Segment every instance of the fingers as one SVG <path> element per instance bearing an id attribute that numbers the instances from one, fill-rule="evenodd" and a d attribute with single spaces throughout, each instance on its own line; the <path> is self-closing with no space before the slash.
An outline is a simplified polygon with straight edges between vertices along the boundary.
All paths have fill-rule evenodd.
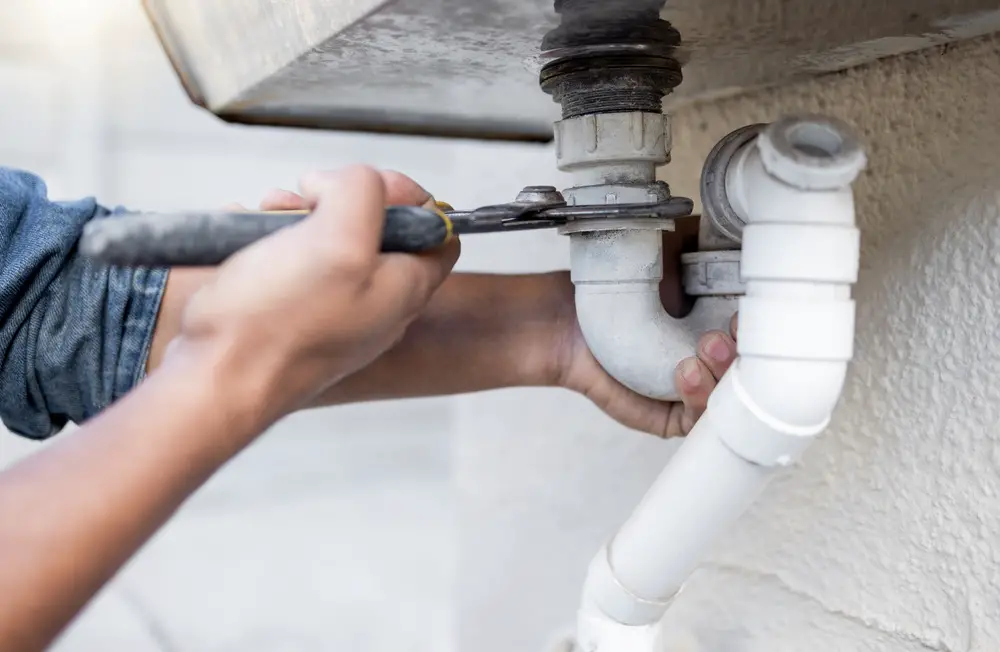
<path id="1" fill-rule="evenodd" d="M 409 177 L 399 172 L 393 171 L 382 171 L 381 173 L 385 186 L 388 205 L 401 205 L 430 207 L 434 201 L 432 195 Z"/>
<path id="2" fill-rule="evenodd" d="M 714 331 L 705 334 L 699 342 L 697 356 L 683 360 L 678 366 L 676 374 L 676 382 L 680 392 L 684 408 L 679 417 L 681 431 L 687 434 L 707 407 L 708 398 L 714 390 L 718 380 L 723 376 L 735 359 L 737 353 L 734 339 L 721 331 Z"/>
<path id="3" fill-rule="evenodd" d="M 433 204 L 434 200 L 431 194 L 409 177 L 399 172 L 393 171 L 380 171 L 385 187 L 386 205 L 398 205 L 429 206 Z M 288 190 L 275 188 L 269 191 L 261 201 L 260 206 L 261 210 L 300 210 L 308 208 L 307 202 L 301 195 Z"/>
<path id="4" fill-rule="evenodd" d="M 422 310 L 431 297 L 451 272 L 459 256 L 458 241 L 453 241 L 432 251 L 416 255 L 408 254 L 385 254 L 376 276 L 375 283 L 393 295 L 404 315 L 411 316 Z"/>
<path id="5" fill-rule="evenodd" d="M 399 300 L 408 314 L 412 315 L 421 310 L 450 273 L 458 259 L 460 252 L 460 243 L 456 239 L 432 251 L 417 255 L 387 255 L 382 272 L 390 287 L 400 288 L 403 293 Z M 434 207 L 434 199 L 431 194 L 409 177 L 398 171 L 381 171 L 386 190 L 387 205 L 406 205 Z"/>
<path id="6" fill-rule="evenodd" d="M 324 172 L 307 175 L 301 182 L 302 195 L 308 205 L 314 207 L 311 217 L 303 221 L 302 226 L 312 230 L 312 236 L 348 254 L 374 257 L 380 253 L 385 216 L 386 187 L 382 177 L 375 169 L 363 166 L 354 166 L 338 172 Z"/>
<path id="7" fill-rule="evenodd" d="M 699 342 L 698 351 L 698 358 L 708 369 L 714 381 L 720 379 L 726 372 L 736 356 L 736 344 L 732 337 L 720 331 L 715 331 L 704 334 Z"/>
<path id="8" fill-rule="evenodd" d="M 269 211 L 288 210 L 300 210 L 308 208 L 308 204 L 304 198 L 298 194 L 284 189 L 271 189 L 264 197 L 261 201 L 260 206 L 261 210 Z"/>
<path id="9" fill-rule="evenodd" d="M 734 341 L 738 339 L 738 312 L 731 317 L 729 329 L 731 336 L 734 340 Z"/>
<path id="10" fill-rule="evenodd" d="M 676 372 L 676 382 L 683 406 L 683 410 L 675 410 L 675 417 L 682 433 L 687 434 L 707 407 L 707 401 L 716 384 L 716 380 L 707 366 L 697 356 L 683 360 L 679 365 Z"/>

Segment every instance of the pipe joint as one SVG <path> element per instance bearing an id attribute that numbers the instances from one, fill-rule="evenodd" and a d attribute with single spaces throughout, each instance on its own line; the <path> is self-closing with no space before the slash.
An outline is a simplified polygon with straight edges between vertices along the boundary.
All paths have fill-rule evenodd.
<path id="1" fill-rule="evenodd" d="M 762 223 L 756 221 L 745 228 L 743 234 L 743 251 L 740 257 L 740 273 L 744 281 L 785 281 L 822 284 L 853 284 L 858 278 L 860 231 L 852 226 L 817 224 Z"/>
<path id="2" fill-rule="evenodd" d="M 739 299 L 739 337 L 737 345 L 740 356 L 803 361 L 848 361 L 853 355 L 854 340 L 855 304 L 851 299 L 832 296 L 809 299 L 784 296 L 748 295 Z"/>
<path id="3" fill-rule="evenodd" d="M 665 643 L 662 629 L 657 622 L 635 626 L 625 625 L 609 617 L 596 606 L 587 605 L 578 610 L 576 639 L 568 652 L 664 652 Z"/>
<path id="4" fill-rule="evenodd" d="M 778 223 L 837 223 L 853 225 L 853 198 L 849 187 L 866 164 L 866 157 L 858 139 L 846 125 L 836 119 L 812 115 L 786 117 L 768 125 L 750 125 L 730 133 L 719 142 L 706 159 L 701 176 L 701 196 L 706 219 L 704 229 L 707 236 L 734 243 L 742 243 L 747 224 L 755 219 Z"/>
<path id="5" fill-rule="evenodd" d="M 866 157 L 859 141 L 848 126 L 837 119 L 825 116 L 807 115 L 803 116 L 788 116 L 770 124 L 757 138 L 757 146 L 764 168 L 777 179 L 796 188 L 809 191 L 832 190 L 850 185 L 866 165 Z"/>
<path id="6" fill-rule="evenodd" d="M 648 599 L 633 593 L 618 580 L 612 567 L 610 551 L 612 543 L 603 547 L 592 561 L 588 570 L 588 578 L 584 601 L 592 603 L 601 614 L 622 614 L 621 624 L 636 626 L 656 622 L 669 606 L 676 594 L 663 599 Z"/>
<path id="7" fill-rule="evenodd" d="M 722 442 L 734 453 L 748 462 L 765 467 L 784 467 L 796 462 L 811 443 L 828 425 L 830 418 L 829 413 L 825 413 L 816 424 L 799 425 L 783 421 L 759 406 L 741 382 L 738 363 L 726 373 L 709 399 L 708 408 L 704 416 L 718 429 Z M 733 423 L 741 424 L 740 428 L 725 427 Z"/>

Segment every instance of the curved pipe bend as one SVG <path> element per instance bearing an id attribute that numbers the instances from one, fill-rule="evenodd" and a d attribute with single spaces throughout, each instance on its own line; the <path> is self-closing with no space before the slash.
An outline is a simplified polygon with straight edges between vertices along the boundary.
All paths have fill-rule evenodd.
<path id="1" fill-rule="evenodd" d="M 710 397 L 707 411 L 619 532 L 594 560 L 588 573 L 578 625 L 578 641 L 584 649 L 607 650 L 657 623 L 684 582 L 718 538 L 751 506 L 775 470 L 792 463 L 827 425 L 840 396 L 853 350 L 854 305 L 849 292 L 858 272 L 859 240 L 850 185 L 865 165 L 865 156 L 845 125 L 822 118 L 779 120 L 735 154 L 725 174 L 730 203 L 743 223 L 741 269 L 747 292 L 740 300 L 739 356 Z M 598 346 L 630 338 L 633 331 L 648 339 L 633 344 L 623 368 L 630 387 L 649 389 L 640 373 L 650 373 L 650 382 L 667 383 L 649 365 L 669 366 L 676 346 L 690 347 L 690 336 L 664 325 L 644 301 L 598 299 L 597 286 L 624 295 L 626 288 L 650 283 L 662 266 L 641 232 L 627 232 L 586 239 L 574 235 L 574 280 L 580 279 L 577 296 L 591 303 L 581 315 L 581 325 Z M 596 274 L 597 238 L 613 260 Z M 613 326 L 626 335 L 599 334 L 595 328 Z M 647 315 L 646 325 L 628 322 L 641 314 Z M 599 310 L 613 306 L 623 311 L 615 316 Z M 612 375 L 623 371 L 601 360 Z M 593 319 L 596 325 L 583 326 L 583 319 Z M 648 335 L 654 324 L 659 334 Z"/>
<path id="2" fill-rule="evenodd" d="M 592 353 L 605 370 L 623 385 L 644 396 L 662 400 L 676 400 L 679 396 L 675 383 L 675 366 L 684 358 L 691 355 L 697 343 L 697 335 L 685 322 L 671 318 L 661 304 L 659 285 L 662 278 L 662 233 L 658 230 L 613 230 L 571 234 L 571 266 L 578 320 L 585 339 Z"/>

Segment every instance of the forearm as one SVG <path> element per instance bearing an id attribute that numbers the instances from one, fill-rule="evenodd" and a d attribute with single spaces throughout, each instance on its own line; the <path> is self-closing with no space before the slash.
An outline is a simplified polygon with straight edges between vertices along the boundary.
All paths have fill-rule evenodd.
<path id="1" fill-rule="evenodd" d="M 219 366 L 172 361 L 133 392 L 73 434 L 0 474 L 0 594 L 8 598 L 0 601 L 0 650 L 43 650 L 85 604 L 135 552 L 209 476 L 267 426 L 267 418 L 247 408 L 255 402 L 235 399 L 242 388 L 219 376 Z"/>
<path id="2" fill-rule="evenodd" d="M 403 339 L 372 364 L 337 384 L 322 396 L 317 405 L 330 405 L 386 399 L 449 395 L 516 386 L 547 386 L 557 381 L 559 339 L 566 331 L 566 320 L 573 320 L 572 285 L 566 272 L 520 275 L 454 274 L 443 284 L 421 315 L 408 329 Z M 171 272 L 150 357 L 150 369 L 158 365 L 167 343 L 179 329 L 181 311 L 189 296 L 205 281 L 207 271 L 184 270 Z"/>
<path id="3" fill-rule="evenodd" d="M 372 364 L 337 384 L 322 397 L 321 403 L 325 405 L 388 399 L 450 395 L 519 386 L 545 386 L 554 384 L 557 379 L 557 339 L 563 331 L 561 322 L 572 309 L 572 288 L 566 273 L 530 275 L 456 274 L 441 287 L 423 314 L 408 328 L 403 339 Z"/>

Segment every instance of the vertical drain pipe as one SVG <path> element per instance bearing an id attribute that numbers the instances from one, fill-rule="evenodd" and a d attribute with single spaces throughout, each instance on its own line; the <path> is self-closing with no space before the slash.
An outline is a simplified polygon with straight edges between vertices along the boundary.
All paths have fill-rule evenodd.
<path id="1" fill-rule="evenodd" d="M 658 288 L 663 277 L 663 249 L 662 230 L 672 228 L 672 221 L 611 219 L 607 220 L 581 220 L 561 228 L 560 232 L 571 237 L 571 275 L 575 288 L 577 318 L 588 346 L 603 368 L 625 386 L 647 397 L 675 401 L 679 395 L 674 382 L 675 365 L 695 350 L 697 335 L 682 323 L 670 317 L 662 305 Z M 555 123 L 558 168 L 573 174 L 574 187 L 562 191 L 569 204 L 656 203 L 670 198 L 669 186 L 656 180 L 656 169 L 668 160 L 670 134 L 668 117 L 660 113 L 623 112 L 580 116 Z"/>
<path id="2" fill-rule="evenodd" d="M 826 427 L 839 397 L 853 349 L 854 304 L 849 293 L 858 271 L 859 240 L 850 185 L 866 164 L 864 152 L 848 126 L 829 118 L 810 116 L 778 120 L 722 157 L 710 158 L 706 178 L 724 186 L 719 205 L 705 205 L 716 227 L 742 242 L 741 272 L 747 293 L 740 300 L 739 356 L 712 395 L 707 410 L 633 514 L 590 566 L 578 620 L 577 647 L 588 652 L 649 652 L 659 649 L 659 621 L 683 584 L 717 540 L 755 500 L 775 471 L 791 464 Z M 642 354 L 664 365 L 673 365 L 654 337 Z M 635 341 L 630 346 L 641 348 L 645 342 Z M 646 324 L 634 325 L 644 333 Z"/>
<path id="3" fill-rule="evenodd" d="M 542 48 L 551 55 L 540 73 L 540 87 L 562 106 L 563 119 L 555 124 L 557 167 L 572 174 L 573 186 L 562 191 L 569 205 L 594 205 L 659 203 L 671 199 L 669 185 L 656 179 L 657 168 L 669 161 L 670 123 L 662 111 L 662 99 L 682 81 L 681 66 L 674 54 L 681 37 L 675 28 L 659 16 L 665 0 L 637 0 L 624 7 L 598 0 L 558 0 L 555 6 L 561 17 L 560 25 L 546 35 Z M 675 364 L 695 350 L 696 340 L 691 328 L 672 319 L 661 305 L 659 286 L 663 276 L 662 231 L 674 228 L 673 220 L 590 219 L 573 221 L 560 230 L 571 237 L 571 275 L 576 288 L 576 311 L 583 335 L 599 364 L 622 384 L 643 395 L 664 400 L 679 398 L 674 382 Z"/>

